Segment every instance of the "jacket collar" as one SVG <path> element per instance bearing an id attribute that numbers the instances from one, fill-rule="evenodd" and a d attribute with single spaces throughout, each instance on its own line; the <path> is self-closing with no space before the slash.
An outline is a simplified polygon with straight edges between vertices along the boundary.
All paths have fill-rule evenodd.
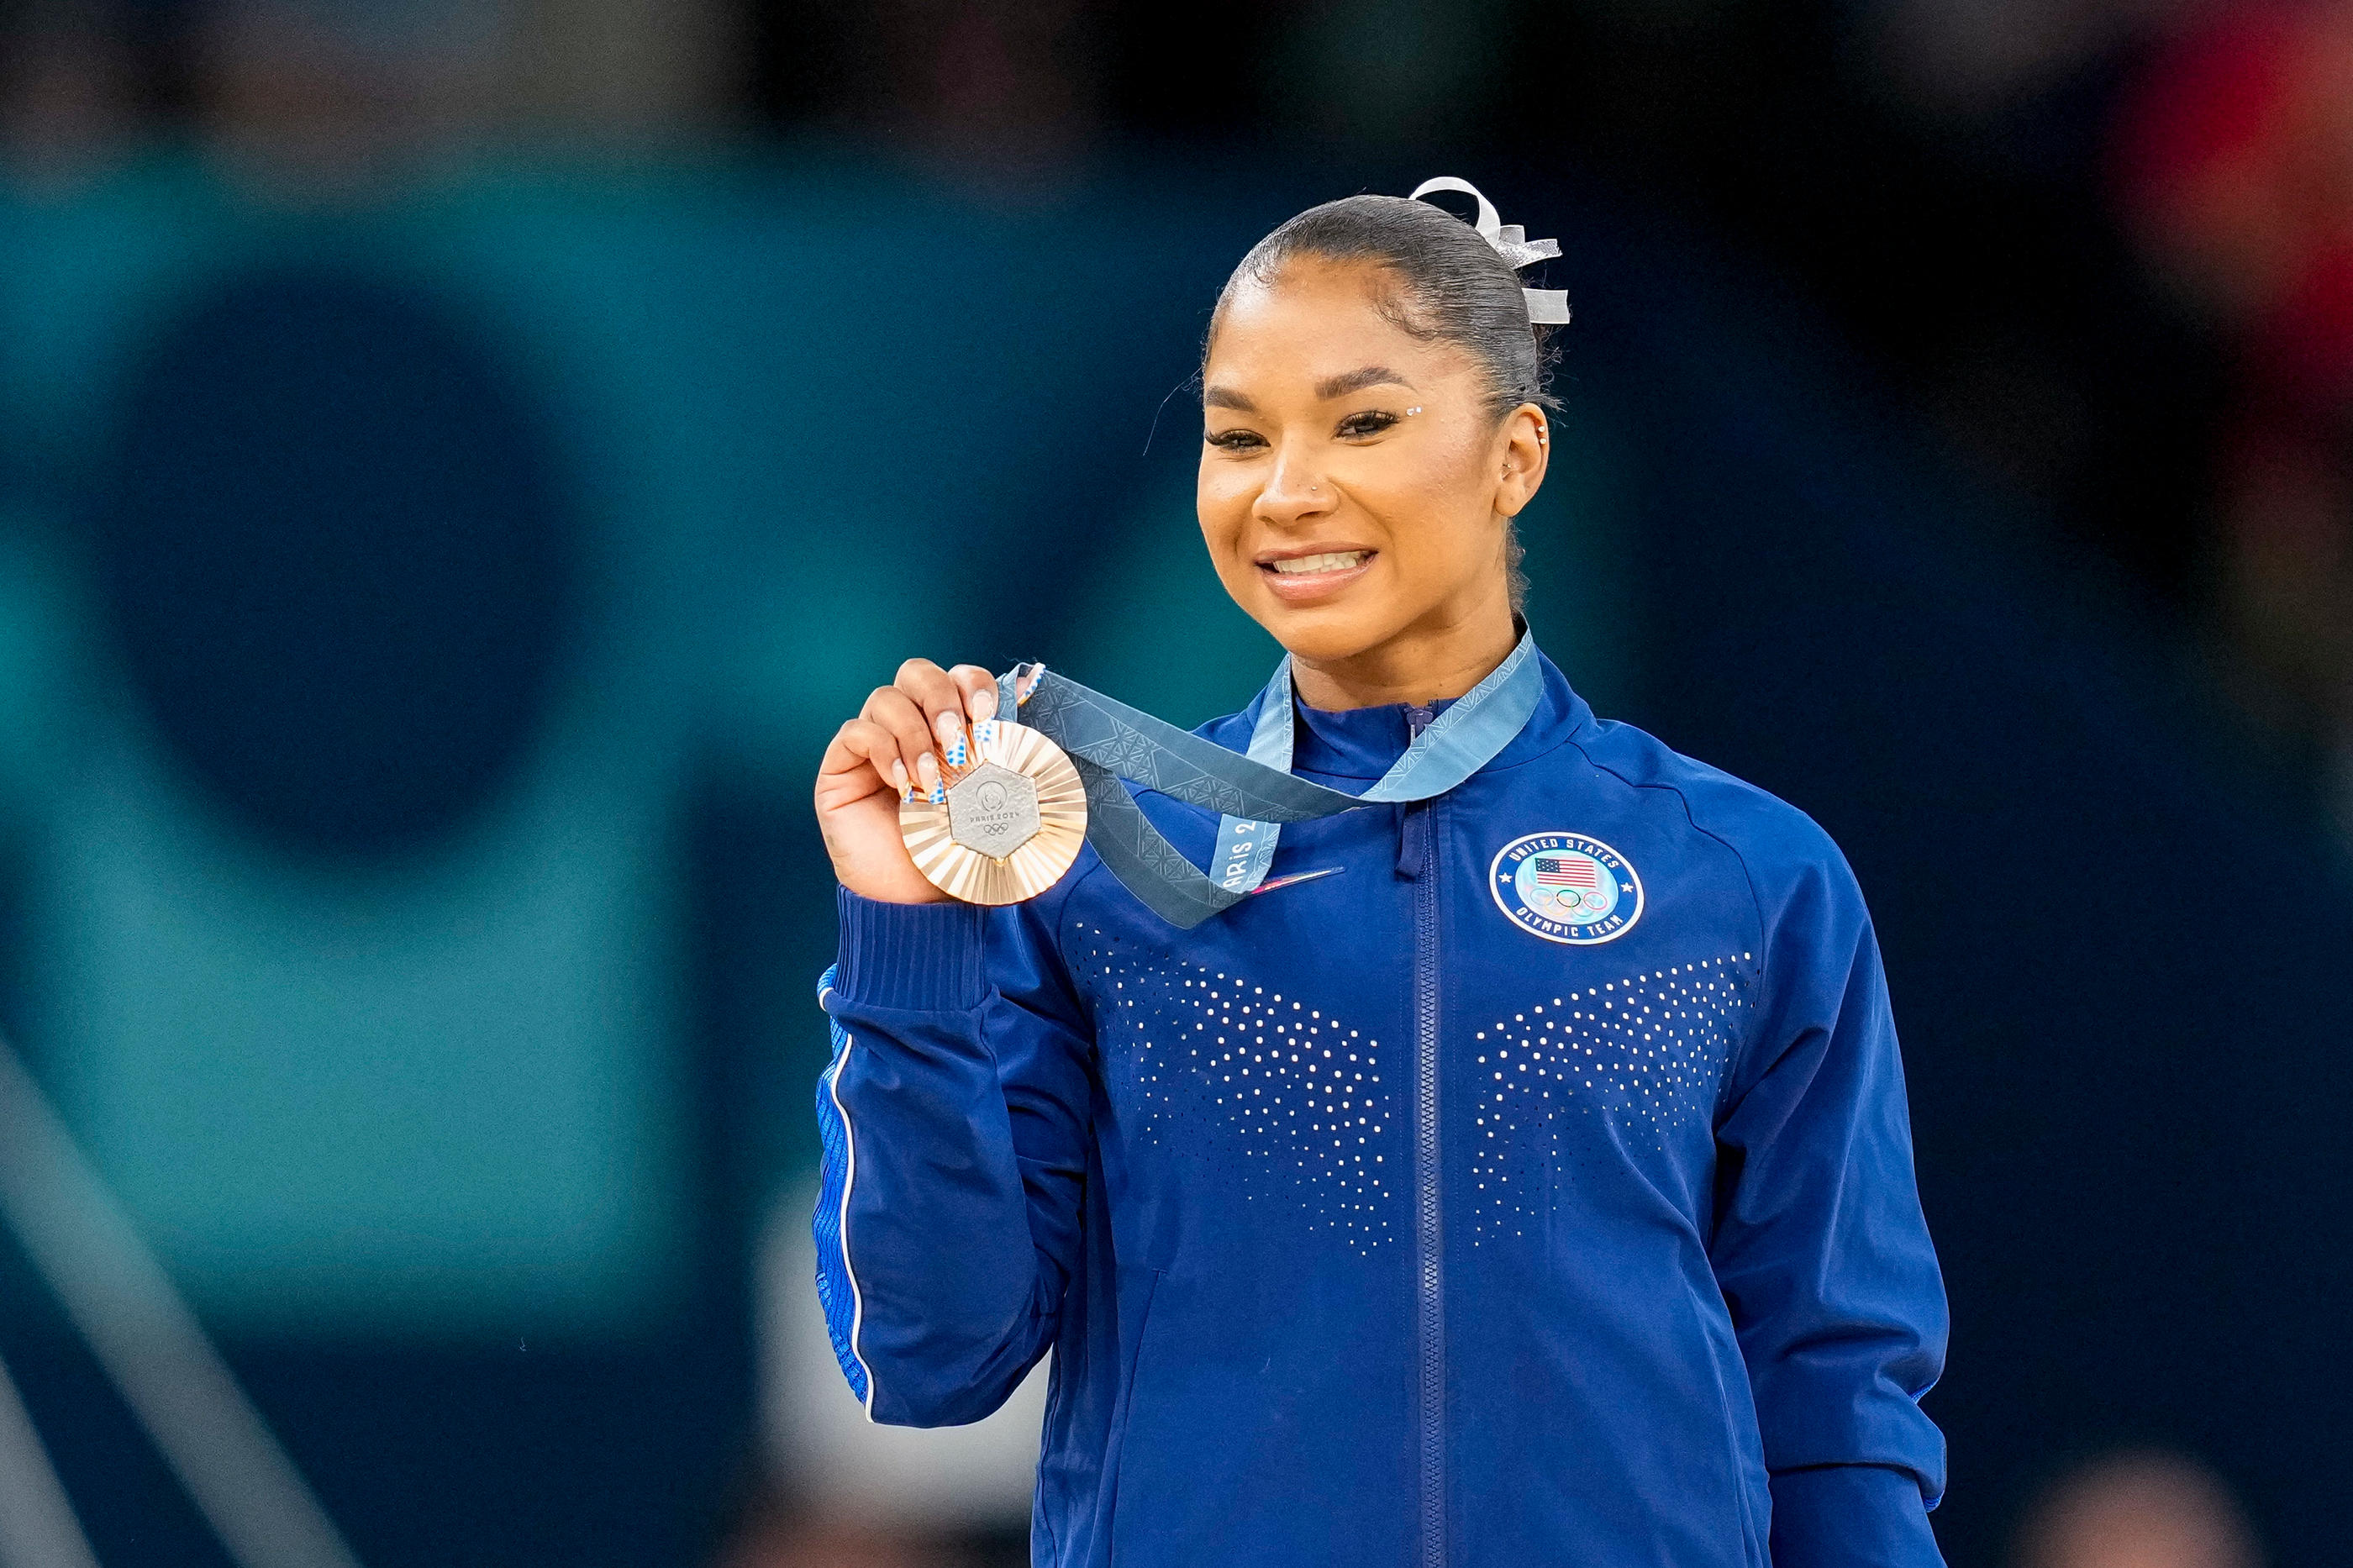
<path id="1" fill-rule="evenodd" d="M 1382 776 L 1405 751 L 1409 736 L 1406 706 L 1396 704 L 1341 710 L 1324 710 L 1295 701 L 1293 771 L 1329 778 L 1375 780 Z M 1542 696 L 1525 726 L 1482 772 L 1522 763 L 1556 747 L 1594 721 L 1589 706 L 1575 692 L 1561 671 L 1538 650 L 1544 681 Z M 1237 735 L 1246 742 L 1267 694 L 1263 690 L 1238 718 L 1240 723 L 1219 738 L 1230 745 Z"/>

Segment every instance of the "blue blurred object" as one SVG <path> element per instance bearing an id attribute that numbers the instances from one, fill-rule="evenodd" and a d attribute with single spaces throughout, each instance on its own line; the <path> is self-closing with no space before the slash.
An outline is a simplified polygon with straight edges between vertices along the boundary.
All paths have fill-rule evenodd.
<path id="1" fill-rule="evenodd" d="M 301 856 L 381 857 L 466 826 L 539 742 L 559 662 L 573 647 L 579 539 L 546 442 L 465 330 L 414 294 L 353 276 L 322 272 L 243 276 L 164 326 L 134 374 L 108 457 L 96 529 L 99 584 L 131 679 L 174 758 L 249 835 Z"/>

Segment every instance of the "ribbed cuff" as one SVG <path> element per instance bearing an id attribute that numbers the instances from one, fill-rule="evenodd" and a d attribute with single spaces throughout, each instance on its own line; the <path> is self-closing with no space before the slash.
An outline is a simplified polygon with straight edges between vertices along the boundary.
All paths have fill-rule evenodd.
<path id="1" fill-rule="evenodd" d="M 1917 1479 L 1907 1470 L 1874 1465 L 1839 1465 L 1779 1472 L 1771 1477 L 1772 1501 L 1771 1556 L 1775 1568 L 1942 1568 L 1943 1560 L 1929 1521 Z"/>
<path id="2" fill-rule="evenodd" d="M 838 889 L 840 942 L 834 984 L 845 999 L 876 1006 L 910 1011 L 960 1011 L 977 1005 L 988 994 L 984 959 L 987 909 L 957 900 L 913 906 L 870 900 L 845 889 Z"/>

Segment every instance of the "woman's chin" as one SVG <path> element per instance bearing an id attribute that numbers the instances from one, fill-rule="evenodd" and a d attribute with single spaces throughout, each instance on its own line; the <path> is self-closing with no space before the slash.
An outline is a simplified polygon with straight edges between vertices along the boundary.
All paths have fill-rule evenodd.
<path id="1" fill-rule="evenodd" d="M 1366 606 L 1329 604 L 1304 606 L 1275 604 L 1259 617 L 1263 627 L 1294 658 L 1324 664 L 1351 659 L 1377 648 L 1394 635 L 1395 628 L 1387 618 L 1368 612 Z"/>

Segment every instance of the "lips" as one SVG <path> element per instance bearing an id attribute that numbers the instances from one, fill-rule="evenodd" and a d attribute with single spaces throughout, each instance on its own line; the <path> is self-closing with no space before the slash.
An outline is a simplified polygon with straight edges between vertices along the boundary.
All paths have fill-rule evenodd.
<path id="1" fill-rule="evenodd" d="M 1348 570 L 1363 563 L 1371 554 L 1370 551 L 1356 550 L 1281 558 L 1262 563 L 1278 574 L 1286 575 L 1305 574 Z"/>
<path id="2" fill-rule="evenodd" d="M 1364 574 L 1378 552 L 1360 547 L 1291 550 L 1261 557 L 1256 563 L 1267 585 L 1280 599 L 1295 604 L 1311 602 L 1329 596 Z"/>

